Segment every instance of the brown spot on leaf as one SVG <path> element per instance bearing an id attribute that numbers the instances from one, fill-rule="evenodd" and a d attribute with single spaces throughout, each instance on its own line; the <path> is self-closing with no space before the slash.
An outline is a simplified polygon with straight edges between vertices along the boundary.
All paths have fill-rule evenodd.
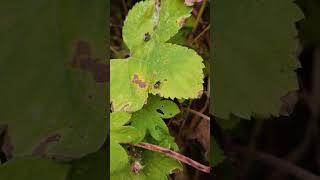
<path id="1" fill-rule="evenodd" d="M 33 155 L 37 155 L 44 156 L 46 152 L 49 145 L 53 143 L 58 142 L 60 140 L 61 136 L 60 134 L 54 134 L 49 136 L 41 142 L 40 142 L 38 146 L 34 149 L 32 153 Z"/>
<path id="2" fill-rule="evenodd" d="M 126 111 L 126 110 L 129 105 L 130 104 L 125 104 L 121 109 L 121 111 Z"/>
<path id="3" fill-rule="evenodd" d="M 141 88 L 145 88 L 146 87 L 146 83 L 144 81 L 140 80 L 138 75 L 136 74 L 135 73 L 132 81 L 132 82 L 136 84 Z"/>
<path id="4" fill-rule="evenodd" d="M 80 41 L 76 43 L 75 51 L 71 62 L 71 67 L 75 68 L 79 68 L 84 71 L 90 72 L 92 75 L 95 81 L 99 83 L 109 82 L 109 66 L 101 62 L 100 61 L 99 63 L 100 59 L 93 59 L 91 56 L 91 48 L 88 42 L 82 41 Z"/>

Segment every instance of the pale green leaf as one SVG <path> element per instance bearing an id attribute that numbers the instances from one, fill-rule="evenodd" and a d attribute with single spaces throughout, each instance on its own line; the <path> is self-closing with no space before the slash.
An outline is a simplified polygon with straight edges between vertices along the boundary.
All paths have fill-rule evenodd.
<path id="1" fill-rule="evenodd" d="M 120 127 L 125 124 L 130 120 L 131 116 L 131 114 L 124 112 L 114 112 L 110 114 L 110 119 L 113 121 L 110 121 L 110 127 L 111 129 L 115 128 Z"/>
<path id="2" fill-rule="evenodd" d="M 213 3 L 214 22 L 213 33 L 213 57 L 212 100 L 211 112 L 216 116 L 221 118 L 228 119 L 230 114 L 232 113 L 239 117 L 249 119 L 252 114 L 271 115 L 278 115 L 281 103 L 280 97 L 284 95 L 290 90 L 298 88 L 297 83 L 297 79 L 294 70 L 299 67 L 297 59 L 295 58 L 297 44 L 295 22 L 302 18 L 302 14 L 292 0 L 261 0 L 257 1 L 247 0 L 240 1 L 226 0 L 215 0 Z"/>
<path id="3" fill-rule="evenodd" d="M 151 41 L 155 41 L 158 43 L 164 43 L 177 33 L 179 29 L 183 26 L 185 21 L 190 15 L 192 8 L 188 7 L 184 5 L 183 1 L 179 0 L 161 0 L 160 11 L 156 8 L 155 0 L 146 0 L 139 2 L 130 10 L 126 19 L 124 23 L 123 32 L 123 37 L 124 41 L 132 52 L 134 54 L 143 46 L 147 45 L 144 41 L 144 37 L 146 33 L 150 33 Z"/>
<path id="4" fill-rule="evenodd" d="M 147 79 L 148 82 L 149 92 L 155 95 L 159 95 L 166 98 L 176 98 L 181 99 L 198 98 L 200 94 L 202 94 L 203 85 L 202 85 L 204 76 L 203 75 L 203 71 L 204 65 L 202 62 L 202 58 L 194 51 L 185 47 L 173 44 L 165 43 L 147 47 L 149 49 L 144 51 L 148 53 L 138 58 L 132 59 L 129 63 L 129 67 L 132 77 L 134 73 L 135 74 L 140 74 L 140 72 L 146 72 L 149 79 Z"/>
<path id="5" fill-rule="evenodd" d="M 127 153 L 120 144 L 112 140 L 110 140 L 110 174 L 112 174 L 118 171 L 127 166 L 129 162 L 129 158 Z"/>
<path id="6" fill-rule="evenodd" d="M 202 94 L 203 86 L 203 71 L 204 65 L 201 58 L 195 51 L 188 48 L 168 43 L 165 42 L 174 36 L 183 25 L 186 18 L 190 16 L 191 8 L 184 5 L 183 1 L 179 0 L 162 0 L 159 8 L 156 7 L 154 0 L 148 0 L 137 3 L 129 13 L 123 28 L 123 38 L 130 50 L 130 58 L 126 59 L 111 60 L 111 102 L 114 111 L 122 111 L 133 112 L 138 110 L 146 103 L 146 99 L 149 93 L 167 98 L 175 98 L 182 99 L 197 98 Z"/>
<path id="7" fill-rule="evenodd" d="M 142 107 L 146 101 L 147 97 L 147 87 L 140 87 L 139 85 L 132 82 L 133 77 L 130 76 L 128 66 L 128 60 L 112 59 L 110 65 L 110 91 L 112 106 L 112 111 L 122 111 L 133 112 L 138 110 L 142 108 Z M 141 82 L 144 83 L 145 81 Z"/>

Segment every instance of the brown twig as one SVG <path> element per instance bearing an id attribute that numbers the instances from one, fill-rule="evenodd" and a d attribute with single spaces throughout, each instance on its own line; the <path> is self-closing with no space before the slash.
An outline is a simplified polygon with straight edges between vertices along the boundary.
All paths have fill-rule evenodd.
<path id="1" fill-rule="evenodd" d="M 149 150 L 165 154 L 165 155 L 180 161 L 193 167 L 199 170 L 200 171 L 207 173 L 210 173 L 210 167 L 208 166 L 203 165 L 183 155 L 169 149 L 165 148 L 155 145 L 147 143 L 141 142 L 142 143 L 135 144 L 131 144 L 131 145 Z"/>
<path id="2" fill-rule="evenodd" d="M 209 24 L 206 28 L 193 39 L 190 44 L 192 44 L 197 41 L 200 37 L 210 29 L 210 25 Z"/>
<path id="3" fill-rule="evenodd" d="M 205 9 L 207 2 L 207 0 L 204 0 L 202 3 L 201 7 L 198 14 L 197 15 L 196 21 L 194 26 L 192 30 L 193 34 L 197 28 L 200 21 L 203 13 Z"/>
<path id="4" fill-rule="evenodd" d="M 256 159 L 257 160 L 261 161 L 261 162 L 277 168 L 278 169 L 282 171 L 292 175 L 299 179 L 304 180 L 320 180 L 320 176 L 318 176 L 308 171 L 289 162 L 276 157 L 270 154 L 254 150 L 251 150 L 251 149 L 244 146 L 233 144 L 229 146 L 231 147 L 229 150 L 245 155 L 249 155 Z"/>
<path id="5" fill-rule="evenodd" d="M 206 120 L 210 121 L 210 117 L 197 111 L 193 110 L 189 108 L 183 108 L 181 109 L 192 113 L 201 117 Z"/>
<path id="6" fill-rule="evenodd" d="M 128 13 L 128 8 L 126 3 L 125 0 L 121 0 L 121 1 L 123 8 L 125 17 Z"/>
<path id="7" fill-rule="evenodd" d="M 260 119 L 256 118 L 256 121 L 251 133 L 250 141 L 248 147 L 250 150 L 254 151 L 256 148 L 257 143 L 257 139 L 258 139 L 261 133 L 261 131 L 263 127 L 264 122 L 263 119 Z M 248 177 L 247 176 L 251 166 L 253 163 L 254 158 L 251 156 L 247 156 L 247 160 L 246 158 L 242 163 L 242 166 L 240 167 L 240 171 L 242 174 L 241 180 L 242 179 L 248 179 Z"/>

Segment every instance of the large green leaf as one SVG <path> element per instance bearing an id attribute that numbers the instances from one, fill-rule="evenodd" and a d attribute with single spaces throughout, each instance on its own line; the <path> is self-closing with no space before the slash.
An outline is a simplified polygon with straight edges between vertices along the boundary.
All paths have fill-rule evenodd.
<path id="1" fill-rule="evenodd" d="M 124 111 L 133 112 L 138 110 L 145 104 L 148 93 L 168 98 L 177 98 L 181 99 L 196 98 L 202 93 L 203 73 L 204 66 L 202 62 L 202 58 L 194 51 L 185 47 L 172 44 L 166 42 L 177 33 L 184 23 L 186 18 L 190 16 L 192 8 L 185 6 L 182 0 L 162 0 L 159 9 L 154 0 L 147 0 L 137 3 L 129 13 L 123 27 L 123 38 L 130 50 L 130 58 L 126 59 L 117 59 L 111 60 L 111 98 L 112 106 L 114 111 Z"/>
<path id="2" fill-rule="evenodd" d="M 43 154 L 49 156 L 65 157 L 70 158 L 83 156 L 100 148 L 106 139 L 107 129 L 107 122 L 105 113 L 106 107 L 106 94 L 107 67 L 104 60 L 106 51 L 105 40 L 107 35 L 105 18 L 107 14 L 106 1 L 100 0 L 87 1 L 83 0 L 18 0 L 5 0 L 0 2 L 0 40 L 0 73 L 1 90 L 0 97 L 0 124 L 7 124 L 10 142 L 13 147 L 13 156 L 21 156 L 33 154 Z"/>
<path id="3" fill-rule="evenodd" d="M 212 81 L 212 103 L 211 110 L 214 115 L 221 118 L 228 119 L 230 114 L 232 113 L 240 117 L 249 119 L 252 114 L 267 115 L 278 115 L 281 103 L 280 97 L 286 94 L 287 91 L 298 88 L 297 81 L 294 70 L 298 67 L 297 61 L 295 57 L 295 51 L 297 46 L 295 22 L 302 18 L 301 13 L 292 0 L 270 0 L 260 1 L 244 0 L 240 1 L 224 0 L 215 0 L 213 3 L 213 52 L 213 63 L 212 68 L 213 72 Z"/>
<path id="4" fill-rule="evenodd" d="M 45 159 L 30 157 L 26 158 L 20 158 L 11 160 L 0 166 L 0 179 L 7 180 L 25 180 L 29 179 L 36 180 L 64 180 L 67 178 L 68 170 L 70 169 L 70 165 L 66 164 L 62 164 L 49 160 Z"/>
<path id="5" fill-rule="evenodd" d="M 203 85 L 203 71 L 204 65 L 202 62 L 202 58 L 194 51 L 185 47 L 168 43 L 160 44 L 154 43 L 144 49 L 147 53 L 129 61 L 129 66 L 131 78 L 135 75 L 139 77 L 145 77 L 149 92 L 155 95 L 159 95 L 166 98 L 176 98 L 181 99 L 198 98 L 202 93 Z"/>

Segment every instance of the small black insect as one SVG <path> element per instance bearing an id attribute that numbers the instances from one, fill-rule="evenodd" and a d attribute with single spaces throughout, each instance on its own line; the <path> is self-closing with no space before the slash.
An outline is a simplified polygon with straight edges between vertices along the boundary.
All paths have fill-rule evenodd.
<path id="1" fill-rule="evenodd" d="M 158 89 L 160 86 L 161 82 L 159 81 L 158 81 L 152 86 L 156 89 Z"/>
<path id="2" fill-rule="evenodd" d="M 146 42 L 150 40 L 151 38 L 150 34 L 148 32 L 144 34 L 144 41 Z"/>

